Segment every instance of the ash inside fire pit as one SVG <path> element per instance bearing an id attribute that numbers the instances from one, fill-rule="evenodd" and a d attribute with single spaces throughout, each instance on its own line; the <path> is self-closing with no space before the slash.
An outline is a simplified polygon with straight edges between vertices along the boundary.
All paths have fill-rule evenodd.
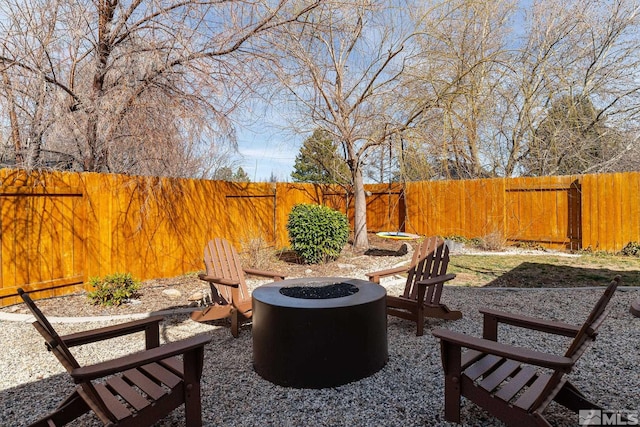
<path id="1" fill-rule="evenodd" d="M 352 295 L 358 292 L 359 290 L 355 285 L 347 283 L 336 283 L 331 285 L 317 286 L 310 285 L 306 286 L 301 286 L 283 287 L 278 291 L 282 294 L 289 297 L 307 299 L 327 299 L 344 297 Z"/>

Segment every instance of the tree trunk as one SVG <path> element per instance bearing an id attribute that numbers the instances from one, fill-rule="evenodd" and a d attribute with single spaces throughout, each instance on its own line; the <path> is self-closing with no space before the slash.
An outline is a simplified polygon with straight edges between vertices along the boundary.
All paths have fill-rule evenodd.
<path id="1" fill-rule="evenodd" d="M 11 138 L 14 146 L 16 167 L 22 167 L 24 162 L 17 114 L 15 102 L 13 95 L 13 90 L 12 85 L 6 70 L 2 72 L 3 76 L 3 80 L 6 90 L 8 104 L 11 132 Z"/>
<path id="2" fill-rule="evenodd" d="M 355 207 L 354 216 L 354 234 L 353 247 L 357 250 L 365 250 L 369 249 L 369 245 L 367 231 L 367 225 L 366 216 L 367 212 L 366 205 L 366 196 L 361 168 L 357 166 L 352 171 L 354 187 L 354 203 Z"/>
<path id="3" fill-rule="evenodd" d="M 84 171 L 103 172 L 107 171 L 108 157 L 108 150 L 105 144 L 104 136 L 101 137 L 98 132 L 98 125 L 104 92 L 104 87 L 108 61 L 113 48 L 111 44 L 111 25 L 114 19 L 114 13 L 118 4 L 118 0 L 109 1 L 105 0 L 100 0 L 98 10 L 99 17 L 98 26 L 98 34 L 96 67 L 93 77 L 92 90 L 87 111 L 87 124 L 86 135 L 89 151 L 85 157 L 84 162 Z"/>

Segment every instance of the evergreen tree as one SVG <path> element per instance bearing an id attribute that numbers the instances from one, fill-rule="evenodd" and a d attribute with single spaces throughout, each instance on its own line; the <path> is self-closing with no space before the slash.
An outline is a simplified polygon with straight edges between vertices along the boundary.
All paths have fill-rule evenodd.
<path id="1" fill-rule="evenodd" d="M 249 182 L 251 181 L 247 173 L 240 166 L 234 173 L 230 167 L 225 166 L 216 171 L 213 177 L 214 180 L 217 180 L 233 182 Z"/>
<path id="2" fill-rule="evenodd" d="M 242 167 L 239 167 L 235 173 L 233 174 L 232 181 L 237 182 L 251 182 L 251 181 L 248 174 L 244 171 Z"/>
<path id="3" fill-rule="evenodd" d="M 552 104 L 545 117 L 537 128 L 529 145 L 527 154 L 522 163 L 525 170 L 525 175 L 535 176 L 580 174 L 611 157 L 616 147 L 620 142 L 619 136 L 604 124 L 604 116 L 597 111 L 592 102 L 587 96 L 564 96 Z"/>
<path id="4" fill-rule="evenodd" d="M 291 175 L 294 182 L 324 183 L 329 184 L 344 184 L 348 182 L 350 174 L 344 158 L 338 152 L 338 146 L 331 138 L 330 134 L 326 130 L 316 129 L 310 137 L 305 140 L 295 160 L 294 166 L 294 170 Z"/>

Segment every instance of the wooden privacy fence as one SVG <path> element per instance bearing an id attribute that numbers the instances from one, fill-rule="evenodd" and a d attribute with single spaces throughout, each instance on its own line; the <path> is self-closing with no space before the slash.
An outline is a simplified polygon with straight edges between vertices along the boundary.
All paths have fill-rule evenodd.
<path id="1" fill-rule="evenodd" d="M 243 183 L 86 173 L 26 172 L 4 169 L 0 173 L 0 210 L 2 214 L 0 241 L 0 306 L 17 303 L 16 288 L 22 287 L 35 292 L 35 297 L 49 297 L 83 289 L 89 277 L 99 277 L 116 272 L 128 272 L 140 280 L 174 276 L 202 269 L 202 251 L 206 241 L 215 236 L 225 237 L 241 249 L 256 241 L 278 248 L 288 247 L 286 224 L 290 209 L 297 203 L 319 203 L 341 210 L 353 218 L 353 197 L 340 187 L 289 183 Z M 405 231 L 423 235 L 454 235 L 500 239 L 507 242 L 528 242 L 559 248 L 618 251 L 631 241 L 640 241 L 640 173 L 601 175 L 425 182 L 385 185 L 366 185 L 368 231 Z"/>
<path id="2" fill-rule="evenodd" d="M 477 237 L 502 243 L 520 243 L 537 244 L 556 249 L 581 249 L 581 186 L 579 177 L 565 176 L 559 177 L 496 179 L 406 183 L 406 203 L 413 232 L 426 235 L 435 234 L 446 236 L 459 235 L 471 238 Z M 604 249 L 598 242 L 598 249 Z M 619 249 L 609 246 L 606 249 Z"/>

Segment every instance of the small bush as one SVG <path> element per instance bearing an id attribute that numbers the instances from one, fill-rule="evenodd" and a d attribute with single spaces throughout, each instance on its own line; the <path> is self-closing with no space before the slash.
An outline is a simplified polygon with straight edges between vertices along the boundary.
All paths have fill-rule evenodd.
<path id="1" fill-rule="evenodd" d="M 546 252 L 548 250 L 538 242 L 521 241 L 523 242 L 517 242 L 512 246 L 522 249 L 540 251 Z"/>
<path id="2" fill-rule="evenodd" d="M 483 237 L 471 240 L 477 246 L 484 250 L 493 251 L 502 250 L 506 245 L 506 240 L 500 232 L 490 232 Z"/>
<path id="3" fill-rule="evenodd" d="M 240 255 L 243 265 L 246 265 L 252 268 L 261 269 L 265 269 L 269 267 L 273 259 L 273 252 L 262 237 L 249 237 L 241 240 L 242 253 Z"/>
<path id="4" fill-rule="evenodd" d="M 471 240 L 463 236 L 457 235 L 450 235 L 448 236 L 444 236 L 444 240 L 449 240 L 453 242 L 458 243 L 467 244 L 471 242 Z"/>
<path id="5" fill-rule="evenodd" d="M 624 255 L 629 256 L 640 257 L 640 243 L 638 242 L 630 242 L 622 249 L 621 253 Z"/>
<path id="6" fill-rule="evenodd" d="M 337 258 L 348 241 L 349 231 L 349 225 L 347 216 L 326 206 L 307 204 L 300 204 L 293 207 L 288 217 L 287 228 L 292 249 L 305 263 L 312 264 L 333 260 Z"/>
<path id="7" fill-rule="evenodd" d="M 137 295 L 137 291 L 141 283 L 133 279 L 129 273 L 116 273 L 114 274 L 105 276 L 102 280 L 98 278 L 91 278 L 89 283 L 93 286 L 94 290 L 87 294 L 93 305 L 112 306 L 119 306 L 127 300 Z"/>

